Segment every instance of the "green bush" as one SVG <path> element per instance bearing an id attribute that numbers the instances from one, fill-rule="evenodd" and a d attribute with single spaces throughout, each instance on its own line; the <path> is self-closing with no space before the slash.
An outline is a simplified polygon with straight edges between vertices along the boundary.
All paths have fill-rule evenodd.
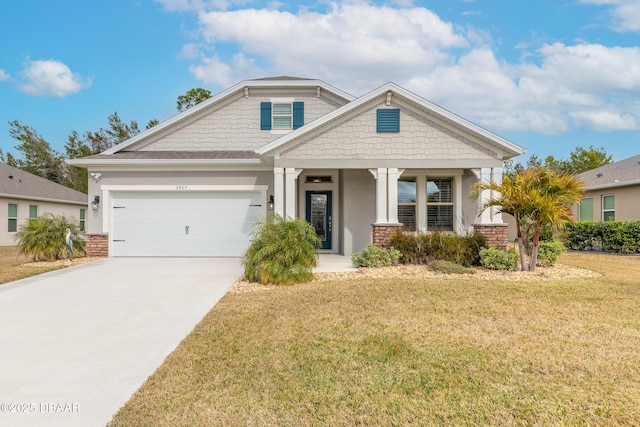
<path id="1" fill-rule="evenodd" d="M 44 214 L 36 218 L 30 219 L 24 224 L 18 227 L 18 230 L 14 236 L 19 248 L 20 253 L 24 254 L 33 258 L 33 260 L 44 260 L 51 261 L 59 259 L 65 259 L 67 255 L 67 248 L 65 239 L 66 233 L 66 228 L 70 228 L 73 245 L 72 257 L 77 256 L 83 256 L 85 253 L 85 241 L 79 223 L 69 220 L 64 216 L 49 214 Z"/>
<path id="2" fill-rule="evenodd" d="M 640 253 L 640 221 L 631 221 L 627 222 L 615 221 L 609 221 L 605 222 L 584 222 L 572 224 L 568 224 L 565 229 L 565 246 L 574 250 L 591 250 L 625 254 Z"/>
<path id="3" fill-rule="evenodd" d="M 402 253 L 393 247 L 389 249 L 378 247 L 370 244 L 360 252 L 351 254 L 351 258 L 352 262 L 355 267 L 371 267 L 375 268 L 392 266 L 397 264 Z"/>
<path id="4" fill-rule="evenodd" d="M 499 270 L 514 270 L 517 264 L 518 256 L 514 249 L 509 249 L 508 251 L 492 247 L 487 248 L 482 248 L 479 252 L 481 265 L 488 269 Z"/>
<path id="5" fill-rule="evenodd" d="M 475 234 L 467 236 L 459 236 L 441 232 L 429 233 L 410 233 L 396 232 L 392 234 L 390 241 L 391 246 L 399 250 L 401 254 L 400 261 L 405 264 L 411 263 L 420 264 L 427 264 L 434 260 L 442 260 L 449 261 L 464 266 L 478 265 L 480 260 L 479 255 L 479 249 L 485 246 L 485 241 L 483 236 Z"/>
<path id="6" fill-rule="evenodd" d="M 271 215 L 255 224 L 252 234 L 252 243 L 243 256 L 244 275 L 247 280 L 264 284 L 289 285 L 313 279 L 312 269 L 317 263 L 316 256 L 321 243 L 313 226 L 301 218 L 284 220 L 280 215 Z"/>
<path id="7" fill-rule="evenodd" d="M 436 260 L 429 264 L 429 268 L 434 271 L 447 274 L 475 274 L 475 270 L 471 269 L 449 261 L 440 260 Z"/>
<path id="8" fill-rule="evenodd" d="M 564 244 L 559 240 L 545 240 L 539 242 L 538 250 L 537 265 L 544 267 L 550 267 L 554 265 L 561 254 L 564 250 Z"/>

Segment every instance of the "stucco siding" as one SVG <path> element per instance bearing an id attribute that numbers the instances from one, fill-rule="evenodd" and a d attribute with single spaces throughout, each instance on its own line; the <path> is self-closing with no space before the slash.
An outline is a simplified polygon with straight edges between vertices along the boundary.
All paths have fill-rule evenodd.
<path id="1" fill-rule="evenodd" d="M 495 159 L 496 154 L 487 148 L 408 108 L 401 108 L 400 117 L 400 133 L 377 133 L 376 128 L 376 111 L 382 105 L 375 105 L 369 108 L 316 136 L 282 152 L 279 158 L 286 159 L 390 159 L 440 159 L 444 160 L 457 159 Z M 400 108 L 392 103 L 391 107 Z"/>
<path id="2" fill-rule="evenodd" d="M 138 144 L 134 149 L 140 149 L 146 151 L 198 151 L 221 150 L 254 150 L 283 135 L 268 131 L 260 131 L 260 102 L 268 102 L 273 98 L 291 98 L 295 101 L 304 101 L 304 118 L 306 124 L 333 111 L 341 105 L 332 99 L 324 96 L 316 97 L 316 92 L 314 88 L 294 90 L 281 90 L 251 89 L 246 99 L 243 92 L 238 93 L 229 99 L 212 106 L 174 130 L 170 133 L 160 135 L 152 140 Z"/>
<path id="3" fill-rule="evenodd" d="M 29 210 L 30 205 L 34 205 L 38 207 L 38 217 L 46 213 L 50 213 L 56 215 L 63 215 L 69 219 L 75 221 L 79 221 L 80 215 L 80 209 L 85 209 L 85 215 L 88 216 L 89 212 L 86 206 L 59 203 L 47 202 L 32 200 L 4 198 L 0 198 L 0 246 L 12 246 L 16 245 L 14 238 L 15 233 L 8 233 L 8 204 L 18 204 L 18 227 L 25 224 L 25 222 L 29 217 Z M 65 237 L 61 235 L 61 240 Z"/>
<path id="4" fill-rule="evenodd" d="M 615 219 L 619 221 L 635 221 L 640 220 L 640 208 L 638 202 L 640 199 L 640 185 L 634 185 L 636 186 L 621 187 L 591 191 L 585 191 L 584 198 L 593 197 L 593 221 L 603 221 L 602 202 L 602 197 L 606 195 L 611 195 L 615 196 Z M 577 207 L 575 211 L 577 220 Z"/>
<path id="5" fill-rule="evenodd" d="M 342 171 L 341 178 L 342 186 L 343 238 L 344 254 L 348 255 L 352 253 L 360 251 L 372 242 L 372 225 L 375 221 L 375 199 L 376 195 L 375 180 L 371 174 L 366 170 L 352 170 L 348 169 Z"/>

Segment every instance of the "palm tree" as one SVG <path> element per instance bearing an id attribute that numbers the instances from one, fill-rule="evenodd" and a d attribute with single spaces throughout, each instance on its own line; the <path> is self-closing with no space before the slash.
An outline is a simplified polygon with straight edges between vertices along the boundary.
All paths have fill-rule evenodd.
<path id="1" fill-rule="evenodd" d="M 502 183 L 491 181 L 474 185 L 472 194 L 477 198 L 483 190 L 492 190 L 497 195 L 491 198 L 483 204 L 482 211 L 493 206 L 498 207 L 499 212 L 510 214 L 515 218 L 517 233 L 517 241 L 520 254 L 521 267 L 523 271 L 527 270 L 534 271 L 536 265 L 540 232 L 542 226 L 549 224 L 555 229 L 559 229 L 568 221 L 572 221 L 571 206 L 580 201 L 583 193 L 583 185 L 574 175 L 566 174 L 559 174 L 545 167 L 524 169 L 511 176 L 505 174 Z M 533 229 L 533 248 L 529 265 L 526 261 L 522 231 L 522 222 L 527 222 L 531 224 Z"/>

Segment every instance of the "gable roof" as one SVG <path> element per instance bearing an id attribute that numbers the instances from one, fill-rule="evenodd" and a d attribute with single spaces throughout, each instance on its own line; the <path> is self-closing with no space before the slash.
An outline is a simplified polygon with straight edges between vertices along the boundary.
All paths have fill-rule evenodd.
<path id="1" fill-rule="evenodd" d="M 322 117 L 290 133 L 267 144 L 256 151 L 259 155 L 267 155 L 284 147 L 289 143 L 299 137 L 322 127 L 380 96 L 390 92 L 411 102 L 419 108 L 447 125 L 467 134 L 473 135 L 480 141 L 486 144 L 492 145 L 506 154 L 505 158 L 513 157 L 524 153 L 524 148 L 509 141 L 441 107 L 426 100 L 394 83 L 389 82 Z"/>
<path id="2" fill-rule="evenodd" d="M 617 162 L 612 163 L 578 174 L 578 176 L 583 182 L 586 190 L 591 190 L 617 187 L 640 184 L 640 154 Z"/>
<path id="3" fill-rule="evenodd" d="M 0 163 L 0 197 L 6 197 L 20 199 L 25 199 L 66 203 L 82 205 L 88 205 L 88 195 L 64 186 L 53 182 L 19 169 Z"/>
<path id="4" fill-rule="evenodd" d="M 221 101 L 245 89 L 258 88 L 297 87 L 318 87 L 348 102 L 354 100 L 353 96 L 320 80 L 299 78 L 285 76 L 242 81 L 233 86 L 194 106 L 166 120 L 151 128 L 146 130 L 127 140 L 105 151 L 100 154 L 109 155 L 122 151 L 126 151 L 126 148 L 138 142 L 177 124 Z M 78 161 L 73 164 L 80 164 Z"/>

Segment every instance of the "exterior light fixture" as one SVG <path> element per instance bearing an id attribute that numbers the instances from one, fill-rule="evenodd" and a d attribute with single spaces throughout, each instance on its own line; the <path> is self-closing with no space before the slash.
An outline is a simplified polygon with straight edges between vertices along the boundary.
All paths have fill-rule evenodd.
<path id="1" fill-rule="evenodd" d="M 93 210 L 97 210 L 99 206 L 100 201 L 100 197 L 96 195 L 94 199 L 91 204 L 93 209 Z"/>
<path id="2" fill-rule="evenodd" d="M 269 198 L 268 207 L 270 211 L 274 210 L 274 196 L 272 195 L 270 195 Z"/>

